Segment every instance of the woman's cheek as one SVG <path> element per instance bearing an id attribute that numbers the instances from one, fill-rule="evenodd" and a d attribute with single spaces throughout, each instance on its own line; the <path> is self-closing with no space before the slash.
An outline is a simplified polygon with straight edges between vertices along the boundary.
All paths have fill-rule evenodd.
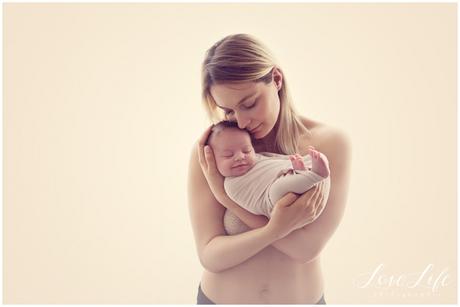
<path id="1" fill-rule="evenodd" d="M 259 116 L 262 114 L 260 114 L 262 111 L 262 107 L 261 109 L 260 104 L 258 104 L 258 105 L 250 110 L 249 114 L 248 114 L 251 119 L 255 119 Z"/>

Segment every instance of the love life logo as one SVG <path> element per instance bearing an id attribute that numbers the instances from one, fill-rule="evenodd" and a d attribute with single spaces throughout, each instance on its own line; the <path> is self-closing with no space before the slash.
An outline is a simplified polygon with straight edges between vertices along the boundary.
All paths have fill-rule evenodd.
<path id="1" fill-rule="evenodd" d="M 439 294 L 440 290 L 453 284 L 453 278 L 447 267 L 437 271 L 432 263 L 427 265 L 419 271 L 407 273 L 408 272 L 388 274 L 382 262 L 373 271 L 359 275 L 354 281 L 354 285 L 360 289 L 370 289 L 379 290 L 381 297 L 384 290 L 388 294 L 406 296 L 417 296 L 434 295 Z"/>

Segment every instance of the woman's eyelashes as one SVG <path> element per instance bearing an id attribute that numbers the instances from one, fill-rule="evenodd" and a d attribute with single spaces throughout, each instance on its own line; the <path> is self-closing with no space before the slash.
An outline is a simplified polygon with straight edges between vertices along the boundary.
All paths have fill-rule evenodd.
<path id="1" fill-rule="evenodd" d="M 252 108 L 256 105 L 255 100 L 254 102 L 249 104 L 250 105 L 243 105 L 244 109 L 251 109 Z"/>
<path id="2" fill-rule="evenodd" d="M 255 107 L 256 103 L 256 101 L 254 101 L 254 102 L 248 105 L 242 105 L 242 108 L 248 110 L 246 109 L 250 109 L 254 107 Z M 225 110 L 225 115 L 232 115 L 234 112 L 231 110 Z"/>

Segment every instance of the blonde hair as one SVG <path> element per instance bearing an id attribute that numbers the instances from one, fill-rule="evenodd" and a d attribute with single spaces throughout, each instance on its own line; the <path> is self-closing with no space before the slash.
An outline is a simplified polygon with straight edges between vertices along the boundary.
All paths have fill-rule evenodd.
<path id="1" fill-rule="evenodd" d="M 250 82 L 248 81 L 269 83 L 272 82 L 272 72 L 275 67 L 282 71 L 274 57 L 266 47 L 254 37 L 247 34 L 236 34 L 227 36 L 220 40 L 207 50 L 202 66 L 202 99 L 211 121 L 215 122 L 225 119 L 225 114 L 218 109 L 217 105 L 210 92 L 211 85 L 222 83 Z M 278 152 L 284 154 L 291 154 L 299 152 L 299 139 L 302 133 L 310 133 L 308 129 L 303 125 L 294 108 L 284 73 L 283 74 L 283 83 L 281 88 L 278 93 L 280 101 L 280 112 L 278 118 L 277 123 L 273 129 L 276 129 L 274 149 Z"/>

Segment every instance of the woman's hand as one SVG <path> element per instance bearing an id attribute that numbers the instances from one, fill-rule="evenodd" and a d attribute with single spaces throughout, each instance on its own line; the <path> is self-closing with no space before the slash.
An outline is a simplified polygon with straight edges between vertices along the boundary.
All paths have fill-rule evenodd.
<path id="1" fill-rule="evenodd" d="M 300 196 L 293 193 L 288 193 L 276 203 L 271 214 L 271 217 L 267 225 L 268 229 L 273 232 L 276 237 L 280 239 L 284 237 L 294 230 L 301 228 L 311 223 L 319 217 L 325 207 L 327 200 L 325 179 L 314 187 Z"/>
<path id="2" fill-rule="evenodd" d="M 224 189 L 224 178 L 219 172 L 216 165 L 214 155 L 212 149 L 209 145 L 205 145 L 206 142 L 213 126 L 212 124 L 210 127 L 208 127 L 199 140 L 198 153 L 200 166 L 211 190 L 215 197 L 220 203 L 224 205 L 227 195 Z"/>

